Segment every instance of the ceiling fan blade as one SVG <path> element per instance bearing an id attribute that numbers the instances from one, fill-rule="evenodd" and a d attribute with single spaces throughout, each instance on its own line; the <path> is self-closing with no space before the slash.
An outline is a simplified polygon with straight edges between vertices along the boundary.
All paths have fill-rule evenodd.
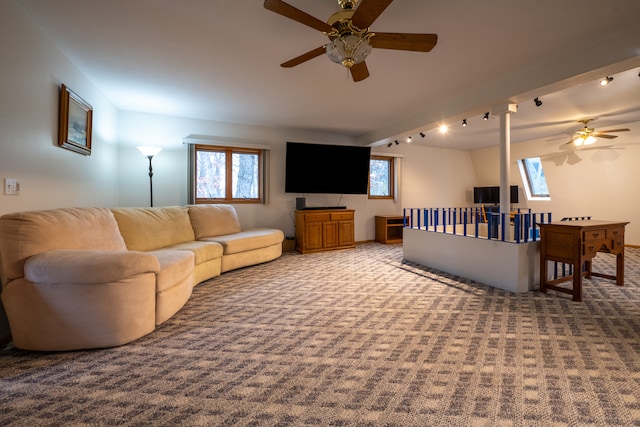
<path id="1" fill-rule="evenodd" d="M 323 54 L 326 52 L 325 45 L 317 48 L 303 54 L 299 56 L 281 64 L 281 67 L 288 68 L 293 67 L 314 58 Z"/>
<path id="2" fill-rule="evenodd" d="M 332 27 L 328 24 L 294 7 L 280 0 L 264 0 L 264 8 L 308 26 L 322 32 L 328 32 L 332 31 Z"/>
<path id="3" fill-rule="evenodd" d="M 354 82 L 358 82 L 363 80 L 369 77 L 369 74 L 368 69 L 365 62 L 364 61 L 354 65 L 350 68 L 350 72 Z"/>
<path id="4" fill-rule="evenodd" d="M 620 129 L 603 130 L 598 132 L 599 133 L 610 133 L 615 132 L 630 131 L 630 129 L 624 128 Z"/>
<path id="5" fill-rule="evenodd" d="M 612 139 L 617 138 L 617 135 L 616 135 L 598 134 L 593 136 L 600 138 Z"/>
<path id="6" fill-rule="evenodd" d="M 375 35 L 370 39 L 370 43 L 373 48 L 377 48 L 403 50 L 427 52 L 431 51 L 436 46 L 438 37 L 437 34 L 419 34 L 397 33 L 383 33 L 375 32 Z"/>
<path id="7" fill-rule="evenodd" d="M 351 19 L 353 26 L 360 29 L 365 29 L 371 26 L 373 23 L 393 0 L 361 0 L 361 4 L 356 9 Z"/>

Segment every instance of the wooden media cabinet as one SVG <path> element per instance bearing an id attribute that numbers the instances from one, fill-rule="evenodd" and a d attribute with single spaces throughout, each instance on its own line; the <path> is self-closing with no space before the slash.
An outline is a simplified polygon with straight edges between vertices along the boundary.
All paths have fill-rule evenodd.
<path id="1" fill-rule="evenodd" d="M 312 210 L 295 210 L 296 226 L 296 250 L 301 253 L 308 253 L 340 249 L 355 248 L 354 225 L 354 209 L 326 209 L 318 210 L 314 209 Z"/>

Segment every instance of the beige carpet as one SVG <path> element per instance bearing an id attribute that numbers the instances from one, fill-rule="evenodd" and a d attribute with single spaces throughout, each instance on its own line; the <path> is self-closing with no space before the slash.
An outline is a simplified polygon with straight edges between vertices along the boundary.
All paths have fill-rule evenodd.
<path id="1" fill-rule="evenodd" d="M 512 294 L 402 261 L 402 246 L 369 243 L 351 250 L 305 255 L 290 253 L 273 262 L 228 273 L 196 288 L 188 305 L 151 335 L 120 348 L 62 353 L 29 353 L 10 348 L 0 351 L 0 425 L 183 425 L 296 426 L 313 425 L 358 426 L 640 426 L 640 249 L 626 250 L 626 286 L 620 287 L 604 279 L 585 280 L 584 303 L 573 302 L 568 295 L 555 292 Z M 613 258 L 600 255 L 594 260 L 594 270 L 614 272 Z"/>

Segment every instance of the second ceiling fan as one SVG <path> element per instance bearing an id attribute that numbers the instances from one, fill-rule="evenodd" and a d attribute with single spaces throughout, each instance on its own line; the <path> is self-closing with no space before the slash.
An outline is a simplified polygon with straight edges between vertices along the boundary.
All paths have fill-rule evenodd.
<path id="1" fill-rule="evenodd" d="M 281 64 L 282 67 L 293 67 L 325 53 L 331 60 L 348 68 L 355 83 L 365 79 L 370 76 L 365 61 L 372 48 L 389 49 L 428 52 L 437 44 L 437 34 L 416 34 L 402 33 L 372 32 L 368 29 L 393 0 L 360 0 L 360 6 L 356 8 L 357 0 L 337 0 L 341 10 L 330 16 L 326 23 L 280 0 L 264 0 L 264 7 L 269 10 L 315 29 L 324 33 L 330 40 L 328 44 L 321 46 Z"/>

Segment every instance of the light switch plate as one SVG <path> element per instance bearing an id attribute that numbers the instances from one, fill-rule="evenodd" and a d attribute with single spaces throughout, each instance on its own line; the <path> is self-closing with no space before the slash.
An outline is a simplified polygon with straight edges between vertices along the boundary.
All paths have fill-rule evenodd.
<path id="1" fill-rule="evenodd" d="M 18 179 L 6 178 L 4 180 L 4 194 L 7 195 L 19 195 L 20 191 L 20 182 Z"/>

